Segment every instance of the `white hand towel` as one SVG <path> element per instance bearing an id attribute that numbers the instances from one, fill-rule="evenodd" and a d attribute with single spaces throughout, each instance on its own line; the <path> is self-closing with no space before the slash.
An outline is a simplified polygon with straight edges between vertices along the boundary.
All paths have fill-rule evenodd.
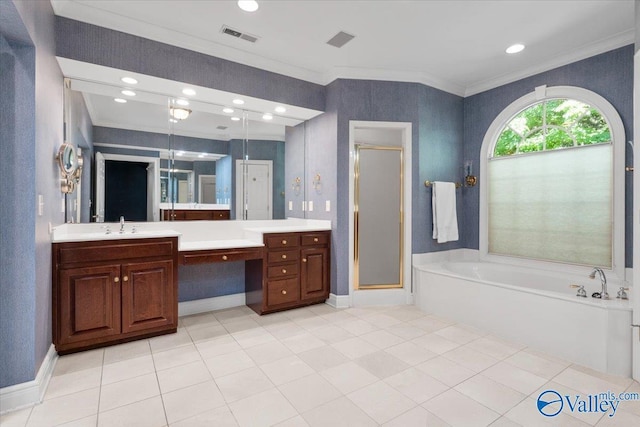
<path id="1" fill-rule="evenodd" d="M 439 244 L 450 241 L 456 241 L 459 239 L 456 206 L 456 193 L 455 184 L 451 182 L 434 182 L 432 188 L 433 235 Z"/>

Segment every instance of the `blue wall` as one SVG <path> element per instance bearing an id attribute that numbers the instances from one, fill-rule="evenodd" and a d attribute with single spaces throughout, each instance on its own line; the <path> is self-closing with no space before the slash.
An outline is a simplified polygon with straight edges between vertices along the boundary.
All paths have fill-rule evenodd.
<path id="1" fill-rule="evenodd" d="M 488 128 L 497 115 L 512 102 L 524 95 L 534 91 L 535 87 L 542 85 L 552 86 L 565 85 L 582 87 L 597 93 L 609 101 L 616 109 L 622 118 L 627 140 L 633 140 L 633 45 L 618 49 L 539 74 L 469 97 L 464 99 L 464 159 L 473 159 L 475 171 L 479 172 L 480 152 L 483 139 Z M 463 240 L 466 248 L 479 249 L 479 186 L 465 190 L 463 218 L 464 228 Z M 632 267 L 633 206 L 632 195 L 632 174 L 626 174 L 626 267 Z M 627 143 L 626 148 L 626 165 L 633 165 L 633 154 Z"/>
<path id="2" fill-rule="evenodd" d="M 325 88 L 320 85 L 218 58 L 128 34 L 61 17 L 56 17 L 57 47 L 57 55 L 62 57 L 140 73 L 268 100 L 323 111 L 325 103 Z"/>
<path id="3" fill-rule="evenodd" d="M 51 325 L 51 244 L 48 230 L 49 224 L 56 226 L 65 220 L 60 208 L 63 197 L 60 191 L 59 171 L 53 157 L 63 140 L 63 94 L 62 75 L 54 56 L 54 16 L 50 2 L 24 2 L 0 1 L 0 23 L 2 66 L 1 134 L 2 146 L 11 160 L 0 165 L 0 179 L 2 183 L 0 210 L 3 219 L 0 225 L 1 240 L 0 263 L 2 270 L 0 277 L 0 387 L 33 380 L 52 342 Z M 36 201 L 40 194 L 44 200 L 42 215 L 37 214 Z"/>
<path id="4" fill-rule="evenodd" d="M 413 253 L 436 251 L 462 247 L 462 241 L 439 245 L 431 239 L 431 217 L 430 192 L 423 185 L 424 179 L 460 181 L 462 144 L 462 98 L 451 94 L 416 83 L 354 80 L 339 79 L 327 86 L 327 108 L 324 114 L 306 123 L 308 139 L 306 157 L 308 162 L 308 181 L 317 171 L 325 178 L 322 195 L 313 194 L 310 184 L 306 183 L 309 199 L 317 198 L 319 207 L 328 198 L 334 207 L 329 215 L 322 209 L 307 212 L 307 218 L 332 219 L 331 292 L 341 296 L 349 293 L 348 273 L 351 260 L 348 247 L 349 225 L 349 182 L 351 174 L 349 164 L 349 124 L 351 120 L 374 121 L 410 122 L 412 126 L 412 220 L 413 234 L 412 239 Z"/>

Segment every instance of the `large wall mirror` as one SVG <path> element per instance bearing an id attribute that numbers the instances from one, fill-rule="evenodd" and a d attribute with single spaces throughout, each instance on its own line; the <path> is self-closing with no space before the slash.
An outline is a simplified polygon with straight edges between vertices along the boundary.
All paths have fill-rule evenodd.
<path id="1" fill-rule="evenodd" d="M 66 59 L 57 58 L 65 75 L 65 138 L 79 150 L 86 164 L 92 165 L 84 173 L 76 196 L 67 201 L 67 222 L 115 222 L 122 216 L 131 221 L 148 221 L 206 219 L 282 219 L 290 216 L 288 195 L 300 196 L 291 190 L 287 171 L 305 164 L 304 140 L 296 138 L 286 141 L 291 129 L 304 129 L 304 122 L 323 112 L 223 92 Z M 137 83 L 121 81 L 126 77 L 133 78 Z"/>

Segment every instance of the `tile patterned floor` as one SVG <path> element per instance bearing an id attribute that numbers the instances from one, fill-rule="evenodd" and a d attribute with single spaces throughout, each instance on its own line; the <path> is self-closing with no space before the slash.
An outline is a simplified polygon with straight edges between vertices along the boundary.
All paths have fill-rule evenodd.
<path id="1" fill-rule="evenodd" d="M 622 402 L 614 416 L 563 411 L 556 418 L 543 418 L 536 409 L 536 398 L 543 390 L 552 389 L 573 395 L 615 391 L 640 392 L 640 384 L 629 379 L 604 375 L 495 337 L 476 329 L 423 313 L 413 305 L 336 310 L 324 304 L 259 317 L 245 306 L 181 318 L 178 333 L 91 351 L 60 357 L 42 404 L 1 416 L 1 427 L 18 426 L 97 426 L 176 427 L 199 426 L 460 426 L 524 426 L 557 425 L 640 426 L 640 402 Z"/>

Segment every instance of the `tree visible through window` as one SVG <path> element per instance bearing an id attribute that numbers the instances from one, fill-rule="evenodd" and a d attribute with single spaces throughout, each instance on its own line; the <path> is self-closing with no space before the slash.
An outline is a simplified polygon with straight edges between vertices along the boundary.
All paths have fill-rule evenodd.
<path id="1" fill-rule="evenodd" d="M 596 108 L 579 101 L 571 99 L 549 99 L 526 108 L 509 121 L 499 136 L 495 146 L 494 157 L 506 156 L 587 145 L 611 142 L 611 133 L 608 123 Z"/>

